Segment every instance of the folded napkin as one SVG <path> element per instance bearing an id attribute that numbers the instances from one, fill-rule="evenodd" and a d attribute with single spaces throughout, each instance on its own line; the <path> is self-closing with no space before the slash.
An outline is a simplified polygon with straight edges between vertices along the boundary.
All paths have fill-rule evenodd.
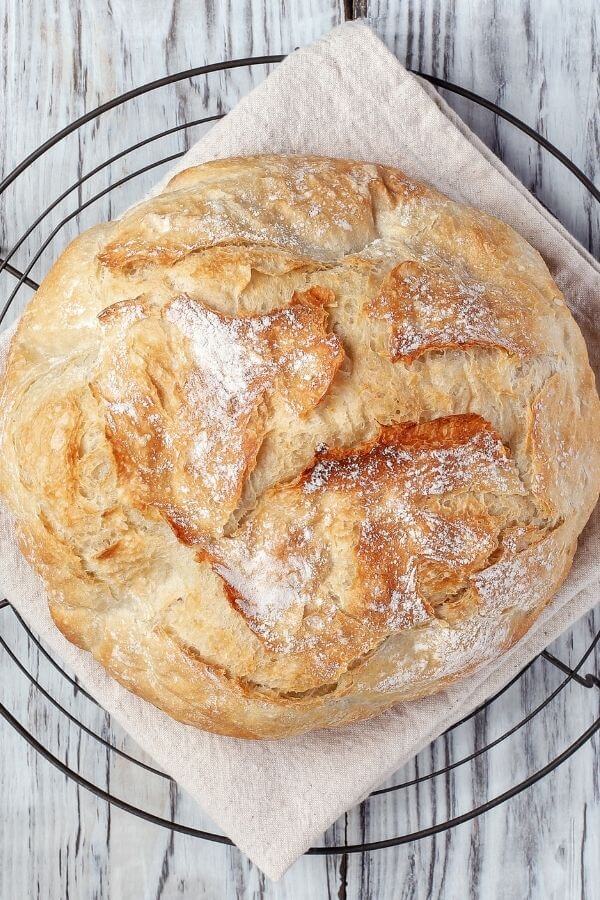
<path id="1" fill-rule="evenodd" d="M 552 640 L 595 604 L 600 574 L 600 517 L 597 511 L 582 536 L 574 567 L 565 585 L 526 637 L 510 653 L 470 678 L 436 696 L 400 705 L 379 718 L 352 726 L 276 742 L 248 742 L 207 734 L 177 723 L 112 681 L 95 661 L 66 641 L 50 622 L 43 586 L 18 552 L 9 514 L 0 515 L 0 579 L 6 596 L 96 698 L 118 721 L 198 802 L 246 854 L 271 878 L 277 878 L 337 817 L 360 800 L 444 730 L 498 690 Z M 181 160 L 178 169 L 218 157 L 266 152 L 314 153 L 396 165 L 411 175 L 427 180 L 446 193 L 496 215 L 512 225 L 542 253 L 584 333 L 596 373 L 600 362 L 600 267 L 526 191 L 510 173 L 463 125 L 434 91 L 406 71 L 364 24 L 353 23 L 341 26 L 313 46 L 293 53 Z"/>

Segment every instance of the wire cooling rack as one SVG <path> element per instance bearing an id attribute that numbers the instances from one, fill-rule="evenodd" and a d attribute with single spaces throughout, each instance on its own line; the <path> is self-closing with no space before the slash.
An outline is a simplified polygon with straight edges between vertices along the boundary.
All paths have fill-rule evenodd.
<path id="1" fill-rule="evenodd" d="M 121 209 L 132 185 L 131 201 L 146 190 L 159 169 L 181 157 L 189 145 L 187 136 L 221 118 L 229 99 L 237 99 L 236 71 L 252 85 L 255 74 L 281 62 L 282 55 L 235 60 L 191 69 L 153 81 L 117 97 L 82 116 L 38 147 L 0 183 L 0 202 L 11 197 L 20 234 L 0 257 L 1 293 L 9 295 L 0 313 L 0 321 L 16 316 L 67 239 L 83 227 L 113 215 L 112 198 L 118 193 Z M 600 635 L 591 618 L 578 624 L 561 646 L 563 659 L 546 649 L 497 694 L 438 738 L 425 753 L 363 802 L 361 819 L 376 820 L 380 798 L 393 798 L 408 826 L 403 832 L 366 839 L 350 842 L 346 826 L 343 843 L 326 834 L 324 845 L 310 848 L 309 854 L 355 853 L 390 847 L 437 834 L 476 817 L 514 797 L 561 765 L 600 730 L 598 702 L 581 702 L 581 693 L 596 694 L 600 680 L 593 672 Z M 7 668 L 14 667 L 28 687 L 27 706 L 16 713 L 0 702 L 0 715 L 38 753 L 70 779 L 114 807 L 168 829 L 211 842 L 232 844 L 225 835 L 177 820 L 172 795 L 177 788 L 167 774 L 156 768 L 113 724 L 94 698 L 58 663 L 30 629 L 8 599 L 0 600 L 0 648 Z M 110 779 L 89 778 L 77 753 L 77 766 L 39 738 L 31 711 L 32 704 L 56 715 L 56 728 L 67 725 L 105 754 L 110 767 L 122 766 L 120 782 L 133 796 L 128 797 L 111 789 Z M 549 141 L 505 110 L 464 88 L 423 73 L 416 73 L 437 87 L 485 109 L 552 155 L 595 201 L 600 202 L 600 192 L 588 178 Z M 140 117 L 140 139 L 84 169 L 79 138 L 88 128 L 86 147 L 94 147 L 94 138 L 111 114 Z M 560 702 L 563 717 L 571 710 L 568 726 L 569 743 L 562 748 L 551 745 L 546 760 L 526 752 L 518 772 L 515 768 L 515 741 L 533 744 L 534 730 L 548 728 Z M 56 183 L 61 188 L 67 171 L 66 186 L 57 192 L 53 177 L 40 180 L 51 199 L 40 204 L 41 212 L 25 222 L 20 194 L 34 167 L 42 164 L 57 174 Z M 169 818 L 150 808 L 148 788 L 140 789 L 141 779 L 150 779 L 171 797 Z M 454 799 L 446 803 L 443 816 L 437 816 L 430 786 L 441 779 L 447 798 L 463 792 L 469 798 L 460 811 Z M 163 91 L 175 90 L 176 113 L 182 120 L 166 128 L 152 130 L 153 123 L 165 124 L 173 107 Z M 482 766 L 504 776 L 485 780 L 489 797 L 476 792 L 472 785 L 480 783 Z M 202 107 L 200 116 L 187 116 L 190 96 Z M 78 146 L 76 179 L 72 180 L 72 141 Z M 53 692 L 44 686 L 43 679 L 53 672 Z M 217 92 L 207 90 L 210 78 L 218 78 Z M 106 127 L 119 131 L 113 118 Z M 214 109 L 208 108 L 209 97 L 213 97 Z M 96 728 L 85 723 L 95 718 Z"/>

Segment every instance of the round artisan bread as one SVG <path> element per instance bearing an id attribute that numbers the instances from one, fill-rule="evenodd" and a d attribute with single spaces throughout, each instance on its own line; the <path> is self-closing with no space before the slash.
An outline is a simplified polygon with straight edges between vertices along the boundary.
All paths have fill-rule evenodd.
<path id="1" fill-rule="evenodd" d="M 318 157 L 258 156 L 213 162 L 178 173 L 161 193 L 114 222 L 91 229 L 69 246 L 41 285 L 13 337 L 2 393 L 1 488 L 18 522 L 22 549 L 46 583 L 52 618 L 69 639 L 92 653 L 119 682 L 184 723 L 243 738 L 275 738 L 373 716 L 396 702 L 436 692 L 504 652 L 527 631 L 569 571 L 578 536 L 597 500 L 600 478 L 600 406 L 582 336 L 539 254 L 509 227 L 387 167 Z"/>

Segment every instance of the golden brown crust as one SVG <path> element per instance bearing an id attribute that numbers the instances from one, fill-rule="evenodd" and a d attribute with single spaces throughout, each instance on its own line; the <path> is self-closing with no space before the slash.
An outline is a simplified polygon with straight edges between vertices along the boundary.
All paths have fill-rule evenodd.
<path id="1" fill-rule="evenodd" d="M 465 272 L 449 270 L 447 266 L 407 260 L 394 267 L 385 278 L 377 295 L 367 303 L 366 310 L 369 315 L 389 323 L 390 331 L 389 357 L 395 362 L 400 360 L 411 361 L 428 351 L 478 347 L 502 350 L 520 356 L 530 355 L 543 346 L 543 342 L 535 339 L 545 300 L 537 297 L 537 303 L 522 304 L 514 302 L 514 296 L 507 290 L 473 279 Z"/>
<path id="2" fill-rule="evenodd" d="M 372 716 L 396 702 L 436 692 L 509 648 L 524 634 L 567 575 L 580 532 L 597 499 L 600 480 L 600 406 L 583 339 L 539 254 L 507 226 L 387 167 L 312 157 L 265 156 L 217 161 L 179 173 L 159 196 L 136 207 L 118 221 L 92 229 L 70 244 L 29 305 L 12 342 L 1 397 L 3 415 L 0 487 L 17 518 L 23 551 L 46 582 L 53 619 L 68 638 L 93 654 L 117 680 L 183 722 L 238 737 L 275 738 Z"/>

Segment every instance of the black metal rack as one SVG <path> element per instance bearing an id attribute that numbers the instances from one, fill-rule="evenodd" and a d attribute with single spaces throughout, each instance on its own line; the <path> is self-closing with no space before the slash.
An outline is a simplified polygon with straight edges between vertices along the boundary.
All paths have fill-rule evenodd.
<path id="1" fill-rule="evenodd" d="M 25 288 L 36 289 L 38 285 L 32 274 L 35 267 L 57 236 L 84 211 L 119 187 L 164 164 L 178 159 L 185 151 L 162 154 L 145 165 L 126 173 L 86 199 L 82 200 L 82 186 L 137 150 L 150 147 L 164 138 L 177 137 L 194 127 L 208 124 L 222 117 L 220 112 L 180 123 L 152 134 L 100 162 L 78 177 L 37 215 L 0 259 L 0 273 L 16 281 L 0 313 L 0 323 Z M 426 773 L 374 791 L 364 803 L 376 805 L 376 798 L 414 789 L 436 778 L 451 779 L 457 771 L 476 765 L 495 748 L 506 746 L 510 738 L 545 714 L 551 703 L 571 686 L 591 690 L 600 689 L 600 678 L 584 669 L 600 642 L 600 629 L 586 643 L 585 650 L 573 665 L 568 664 L 546 649 L 497 694 L 446 732 L 446 737 L 471 721 L 477 722 L 490 714 L 495 704 L 517 686 L 531 669 L 540 672 L 546 667 L 565 676 L 517 722 L 492 739 Z M 458 815 L 451 815 L 430 825 L 380 840 L 328 844 L 311 848 L 309 854 L 357 853 L 402 844 L 436 834 L 472 819 L 510 799 L 553 771 L 587 742 L 600 728 L 600 715 L 585 726 L 574 724 L 575 736 L 570 744 L 546 763 L 516 779 L 510 786 Z M 58 714 L 126 764 L 171 783 L 167 774 L 124 750 L 88 726 L 44 687 L 5 639 L 1 624 L 12 615 L 23 633 L 45 660 L 73 690 L 73 696 L 82 695 L 90 704 L 99 705 L 58 663 L 32 632 L 7 599 L 0 602 L 0 650 L 30 684 L 35 700 L 52 705 Z M 212 73 L 230 73 L 234 70 L 273 65 L 281 61 L 282 55 L 237 60 L 191 69 L 148 83 L 115 98 L 79 118 L 38 147 L 0 183 L 0 198 L 12 187 L 19 190 L 19 178 L 47 153 L 89 123 L 97 122 L 103 115 L 145 95 L 152 95 L 167 86 L 205 78 Z M 76 783 L 105 801 L 131 814 L 173 831 L 224 844 L 232 844 L 228 837 L 156 815 L 135 802 L 116 795 L 90 780 L 51 751 L 10 711 L 0 702 L 0 714 L 38 753 Z M 600 191 L 570 160 L 541 135 L 501 108 L 470 91 L 441 79 L 416 72 L 436 87 L 458 95 L 480 106 L 517 129 L 551 154 L 571 173 L 596 201 L 600 201 Z M 43 239 L 41 227 L 51 221 L 73 194 L 77 197 L 77 205 L 60 217 L 58 222 Z M 15 265 L 16 255 L 32 245 L 27 264 Z"/>

